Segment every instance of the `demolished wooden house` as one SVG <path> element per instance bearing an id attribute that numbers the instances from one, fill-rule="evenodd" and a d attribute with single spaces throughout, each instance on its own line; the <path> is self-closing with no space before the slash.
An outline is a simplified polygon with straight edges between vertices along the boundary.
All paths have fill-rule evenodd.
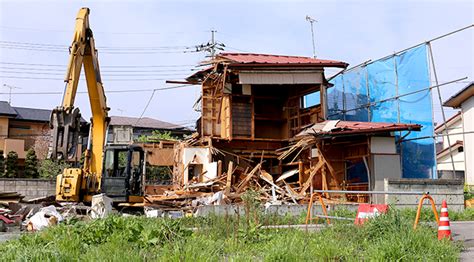
<path id="1" fill-rule="evenodd" d="M 325 77 L 324 70 L 329 67 L 345 69 L 348 65 L 343 62 L 304 57 L 238 53 L 221 53 L 210 62 L 211 66 L 194 74 L 187 78 L 188 83 L 201 84 L 202 91 L 198 106 L 201 114 L 197 127 L 198 135 L 189 140 L 175 146 L 174 186 L 186 192 L 191 188 L 209 196 L 221 190 L 228 199 L 236 198 L 250 185 L 263 189 L 266 199 L 275 198 L 275 187 L 281 198 L 295 202 L 305 198 L 310 188 L 319 189 L 357 189 L 370 190 L 375 188 L 380 175 L 385 176 L 379 169 L 387 163 L 397 162 L 396 142 L 394 132 L 419 130 L 422 126 L 407 124 L 372 123 L 327 120 L 326 90 L 331 87 Z M 400 165 L 394 164 L 392 171 L 386 174 L 400 176 Z M 368 199 L 360 198 L 348 200 L 364 201 Z M 158 196 L 159 200 L 166 200 L 164 196 Z"/>

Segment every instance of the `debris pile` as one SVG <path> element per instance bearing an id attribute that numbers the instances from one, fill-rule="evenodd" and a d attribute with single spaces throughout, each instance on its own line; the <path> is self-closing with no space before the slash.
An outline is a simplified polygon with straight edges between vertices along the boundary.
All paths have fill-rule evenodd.
<path id="1" fill-rule="evenodd" d="M 91 207 L 88 207 L 82 204 L 76 204 L 60 205 L 55 200 L 55 196 L 49 196 L 26 200 L 23 200 L 23 196 L 15 192 L 0 192 L 0 232 L 7 232 L 14 228 L 30 231 L 36 231 L 41 230 L 48 226 L 55 225 L 64 220 L 72 218 L 84 220 L 91 219 L 93 211 Z M 107 205 L 101 205 L 103 208 L 107 209 Z M 104 215 L 99 212 L 99 215 Z"/>
<path id="2" fill-rule="evenodd" d="M 252 189 L 260 193 L 261 202 L 269 202 L 273 204 L 291 203 L 297 204 L 306 199 L 305 192 L 309 186 L 309 182 L 301 187 L 295 183 L 289 183 L 284 180 L 298 173 L 298 169 L 286 172 L 275 181 L 271 174 L 262 168 L 262 161 L 252 168 L 243 168 L 239 166 L 234 168 L 234 162 L 230 161 L 226 172 L 204 182 L 191 182 L 182 186 L 163 191 L 158 194 L 146 194 L 144 198 L 145 206 L 157 208 L 166 211 L 178 210 L 191 211 L 199 206 L 208 205 L 220 205 L 225 204 L 238 203 L 242 201 L 241 197 L 246 190 Z M 218 166 L 222 165 L 219 160 Z"/>
<path id="3" fill-rule="evenodd" d="M 8 205 L 10 203 L 19 203 L 24 197 L 16 192 L 0 192 L 0 204 L 4 204 Z"/>

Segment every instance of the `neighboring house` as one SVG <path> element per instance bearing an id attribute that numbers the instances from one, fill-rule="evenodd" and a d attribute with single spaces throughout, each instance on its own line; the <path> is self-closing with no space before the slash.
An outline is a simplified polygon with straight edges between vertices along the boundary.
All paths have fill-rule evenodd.
<path id="1" fill-rule="evenodd" d="M 439 125 L 435 129 L 435 134 L 441 136 L 442 140 L 440 148 L 437 151 L 437 162 L 438 178 L 447 178 L 464 179 L 465 168 L 463 140 L 463 129 L 461 111 L 453 116 L 444 123 Z M 445 132 L 447 131 L 449 138 L 449 143 Z M 454 164 L 455 174 L 453 174 L 453 162 Z"/>
<path id="2" fill-rule="evenodd" d="M 26 151 L 32 147 L 37 153 L 38 158 L 43 159 L 46 157 L 50 140 L 50 132 L 49 123 L 51 110 L 40 109 L 32 108 L 14 107 L 5 101 L 0 101 L 0 148 L 5 156 L 11 151 L 17 152 L 19 159 L 24 159 L 26 155 Z"/>
<path id="3" fill-rule="evenodd" d="M 443 105 L 444 106 L 461 109 L 462 129 L 462 135 L 464 158 L 467 161 L 464 161 L 465 165 L 465 182 L 469 185 L 474 185 L 474 82 L 471 83 L 447 100 Z"/>
<path id="4" fill-rule="evenodd" d="M 146 117 L 140 118 L 117 116 L 111 116 L 110 119 L 109 129 L 107 143 L 114 143 L 118 144 L 122 143 L 141 142 L 137 139 L 143 135 L 147 136 L 152 135 L 153 131 L 166 132 L 170 132 L 173 137 L 182 138 L 186 135 L 190 135 L 193 131 L 187 128 L 174 124 Z"/>

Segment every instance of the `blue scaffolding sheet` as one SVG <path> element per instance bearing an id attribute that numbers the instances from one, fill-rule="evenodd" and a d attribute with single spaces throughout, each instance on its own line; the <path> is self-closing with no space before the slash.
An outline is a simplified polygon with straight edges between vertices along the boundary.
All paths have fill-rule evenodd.
<path id="1" fill-rule="evenodd" d="M 423 128 L 418 132 L 399 132 L 398 137 L 403 137 L 404 142 L 400 143 L 397 147 L 401 156 L 403 178 L 434 178 L 436 173 L 436 165 L 433 132 L 434 131 L 431 95 L 430 86 L 430 80 L 427 56 L 427 45 L 422 45 L 396 55 L 361 66 L 357 67 L 338 76 L 331 80 L 333 87 L 329 88 L 327 92 L 328 118 L 352 121 L 360 121 L 421 124 Z"/>

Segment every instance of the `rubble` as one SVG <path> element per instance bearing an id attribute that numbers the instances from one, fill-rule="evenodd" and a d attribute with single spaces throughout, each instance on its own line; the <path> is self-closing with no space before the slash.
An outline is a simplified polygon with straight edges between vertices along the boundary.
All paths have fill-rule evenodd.
<path id="1" fill-rule="evenodd" d="M 8 205 L 10 203 L 18 203 L 25 197 L 15 192 L 0 192 L 0 204 Z"/>
<path id="2" fill-rule="evenodd" d="M 58 224 L 60 222 L 64 219 L 62 215 L 57 211 L 55 206 L 53 205 L 49 205 L 51 206 L 44 207 L 42 208 L 32 216 L 28 219 L 25 222 L 27 226 L 27 230 L 30 231 L 35 231 L 40 230 L 46 227 Z"/>

